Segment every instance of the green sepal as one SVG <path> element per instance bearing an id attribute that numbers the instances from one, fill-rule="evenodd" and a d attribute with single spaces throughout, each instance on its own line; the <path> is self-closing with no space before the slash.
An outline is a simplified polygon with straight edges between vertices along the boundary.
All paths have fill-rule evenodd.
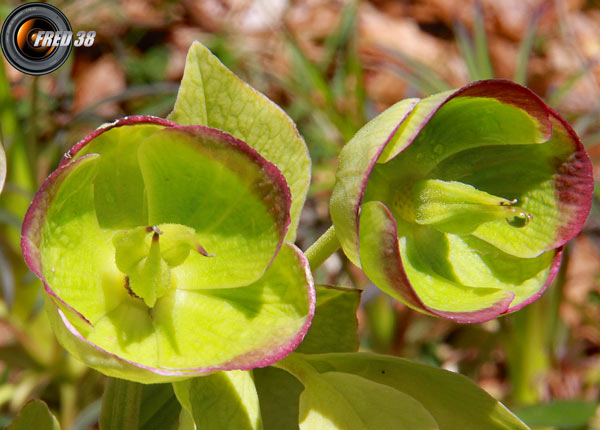
<path id="1" fill-rule="evenodd" d="M 316 300 L 315 313 L 309 329 L 303 341 L 295 351 L 305 353 L 344 352 L 357 351 L 359 344 L 357 312 L 360 302 L 361 290 L 346 287 L 332 286 L 316 286 Z"/>
<path id="2" fill-rule="evenodd" d="M 194 42 L 188 52 L 184 73 L 173 112 L 167 118 L 182 125 L 204 125 L 222 130 L 244 141 L 269 161 L 276 165 L 285 177 L 292 195 L 291 222 L 285 240 L 294 243 L 300 215 L 310 183 L 311 163 L 306 145 L 293 122 L 284 111 L 262 94 L 237 77 L 228 69 L 204 46 L 198 42 Z"/>

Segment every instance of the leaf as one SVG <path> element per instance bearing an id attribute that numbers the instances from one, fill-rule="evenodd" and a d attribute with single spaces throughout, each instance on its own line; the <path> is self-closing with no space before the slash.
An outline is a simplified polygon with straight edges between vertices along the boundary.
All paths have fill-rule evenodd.
<path id="1" fill-rule="evenodd" d="M 306 383 L 306 388 L 300 398 L 300 429 L 305 430 L 320 429 L 324 430 L 331 429 L 357 430 L 393 428 L 400 430 L 431 430 L 439 428 L 435 421 L 419 402 L 397 390 L 385 385 L 379 384 L 351 374 L 335 372 L 326 372 L 321 374 L 318 383 L 314 380 Z"/>
<path id="2" fill-rule="evenodd" d="M 599 403 L 576 400 L 560 400 L 544 404 L 523 407 L 515 410 L 515 414 L 530 426 L 541 427 L 577 428 L 586 426 L 594 416 Z"/>
<path id="3" fill-rule="evenodd" d="M 40 400 L 32 400 L 24 406 L 15 420 L 8 426 L 7 430 L 29 430 L 33 429 L 46 430 L 60 430 L 59 423 L 50 411 L 46 403 Z"/>
<path id="4" fill-rule="evenodd" d="M 420 364 L 396 357 L 366 353 L 340 353 L 336 354 L 305 355 L 301 357 L 320 373 L 331 372 L 340 372 L 357 376 L 395 389 L 415 399 L 431 414 L 443 430 L 484 429 L 489 430 L 525 430 L 529 428 L 524 424 L 499 402 L 464 376 L 441 369 Z"/>
<path id="5" fill-rule="evenodd" d="M 256 389 L 258 394 L 264 430 L 298 430 L 299 406 L 299 398 L 304 386 L 294 377 L 286 371 L 271 366 L 269 367 L 253 369 L 253 373 Z"/>
<path id="6" fill-rule="evenodd" d="M 229 70 L 205 47 L 196 41 L 189 50 L 184 73 L 177 99 L 173 112 L 169 115 L 169 119 L 183 125 L 204 125 L 222 130 L 246 142 L 268 160 L 275 164 L 285 177 L 292 195 L 291 222 L 286 238 L 290 243 L 294 241 L 299 220 L 299 215 L 305 200 L 310 180 L 310 171 L 311 165 L 307 147 L 290 118 L 276 105 L 263 95 L 238 78 Z"/>
<path id="7" fill-rule="evenodd" d="M 352 352 L 358 350 L 359 341 L 358 334 L 358 323 L 356 314 L 360 300 L 361 291 L 353 288 L 326 286 L 316 286 L 316 303 L 315 314 L 308 332 L 303 341 L 296 350 L 297 352 L 308 353 L 339 352 Z"/>
<path id="8" fill-rule="evenodd" d="M 102 399 L 102 405 L 99 420 L 101 430 L 117 429 L 122 430 L 152 430 L 158 428 L 162 430 L 174 430 L 178 429 L 181 406 L 175 396 L 171 384 L 155 384 L 145 385 L 116 378 L 109 378 L 105 392 Z"/>
<path id="9" fill-rule="evenodd" d="M 277 365 L 290 372 L 301 381 L 305 388 L 300 396 L 299 415 L 300 430 L 331 430 L 335 429 L 346 430 L 360 430 L 389 428 L 412 430 L 438 430 L 437 423 L 418 401 L 396 389 L 355 375 L 333 371 L 318 372 L 299 354 L 293 354 Z"/>
<path id="10" fill-rule="evenodd" d="M 229 428 L 238 430 L 262 430 L 262 425 L 258 398 L 251 373 L 246 371 L 231 371 L 227 372 L 219 372 L 209 375 L 190 379 L 180 382 L 173 383 L 174 390 L 183 408 L 190 413 L 198 429 L 208 429 Z"/>
<path id="11" fill-rule="evenodd" d="M 143 385 L 137 383 L 116 378 L 108 378 L 107 385 L 102 400 L 102 406 L 99 419 L 99 425 L 101 430 L 110 430 L 114 429 L 127 430 L 138 430 L 142 395 L 142 389 Z"/>
<path id="12" fill-rule="evenodd" d="M 155 429 L 166 430 L 176 430 L 179 425 L 179 419 L 182 408 L 173 390 L 172 384 L 149 384 L 143 386 L 140 410 L 139 430 L 151 430 Z"/>

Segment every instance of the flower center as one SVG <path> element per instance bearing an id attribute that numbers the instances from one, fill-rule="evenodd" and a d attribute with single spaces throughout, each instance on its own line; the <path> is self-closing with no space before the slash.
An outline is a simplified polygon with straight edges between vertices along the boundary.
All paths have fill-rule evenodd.
<path id="1" fill-rule="evenodd" d="M 532 215 L 520 207 L 516 206 L 518 200 L 510 200 L 481 191 L 470 185 L 454 181 L 446 181 L 434 179 L 420 180 L 412 186 L 408 186 L 396 193 L 393 205 L 394 212 L 407 221 L 415 222 L 422 225 L 432 225 L 441 231 L 459 234 L 470 234 L 481 224 L 503 218 L 513 227 L 521 228 L 526 226 L 532 219 Z"/>
<path id="2" fill-rule="evenodd" d="M 157 226 L 139 227 L 129 230 L 117 232 L 113 237 L 112 241 L 115 248 L 115 261 L 118 268 L 125 276 L 125 286 L 131 295 L 142 299 L 148 307 L 152 308 L 157 300 L 173 288 L 174 284 L 171 274 L 171 269 L 182 264 L 193 250 L 205 256 L 210 256 L 198 241 L 194 229 L 183 225 L 175 224 L 162 224 Z"/>

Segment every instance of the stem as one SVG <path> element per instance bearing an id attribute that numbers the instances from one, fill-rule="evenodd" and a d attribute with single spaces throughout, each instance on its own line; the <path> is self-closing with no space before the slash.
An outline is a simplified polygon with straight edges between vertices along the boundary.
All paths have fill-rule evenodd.
<path id="1" fill-rule="evenodd" d="M 310 246 L 305 252 L 307 258 L 312 271 L 316 270 L 319 266 L 323 264 L 325 260 L 341 247 L 335 231 L 333 224 L 329 229 Z"/>
<path id="2" fill-rule="evenodd" d="M 110 377 L 103 397 L 102 407 L 99 420 L 101 430 L 119 429 L 122 430 L 138 430 L 142 391 L 143 385 L 135 382 Z"/>
<path id="3" fill-rule="evenodd" d="M 76 416 L 76 412 L 77 394 L 74 385 L 69 382 L 61 384 L 59 389 L 60 395 L 60 411 L 61 423 L 63 428 L 71 428 Z"/>

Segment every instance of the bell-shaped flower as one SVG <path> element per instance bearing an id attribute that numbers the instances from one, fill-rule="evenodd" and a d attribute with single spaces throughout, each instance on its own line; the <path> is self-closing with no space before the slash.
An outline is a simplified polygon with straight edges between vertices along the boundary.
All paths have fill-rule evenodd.
<path id="1" fill-rule="evenodd" d="M 505 80 L 487 80 L 423 99 L 410 99 L 399 102 L 365 125 L 342 150 L 330 207 L 336 233 L 346 254 L 352 262 L 360 266 L 379 288 L 416 310 L 464 322 L 484 321 L 521 308 L 539 298 L 557 273 L 562 253 L 562 246 L 579 232 L 590 210 L 593 186 L 591 163 L 579 139 L 567 122 L 528 89 Z"/>
<path id="2" fill-rule="evenodd" d="M 128 117 L 100 128 L 73 147 L 36 194 L 23 223 L 22 250 L 30 269 L 44 282 L 48 316 L 61 345 L 85 363 L 107 375 L 147 383 L 174 380 L 219 370 L 246 369 L 266 366 L 286 356 L 302 341 L 314 313 L 315 295 L 312 277 L 305 256 L 292 244 L 300 208 L 293 211 L 294 199 L 282 170 L 295 177 L 296 207 L 301 207 L 310 175 L 302 173 L 303 158 L 298 162 L 263 142 L 261 149 L 277 161 L 275 165 L 246 143 L 221 130 L 197 125 L 185 126 L 154 117 Z M 277 117 L 261 126 L 296 131 L 291 120 L 282 124 L 280 110 L 262 96 L 253 93 L 246 96 L 258 98 L 259 116 L 273 114 Z M 225 82 L 232 79 L 230 72 L 219 71 Z M 304 144 L 298 136 L 294 146 L 301 151 Z M 197 44 L 195 49 L 208 52 Z"/>

